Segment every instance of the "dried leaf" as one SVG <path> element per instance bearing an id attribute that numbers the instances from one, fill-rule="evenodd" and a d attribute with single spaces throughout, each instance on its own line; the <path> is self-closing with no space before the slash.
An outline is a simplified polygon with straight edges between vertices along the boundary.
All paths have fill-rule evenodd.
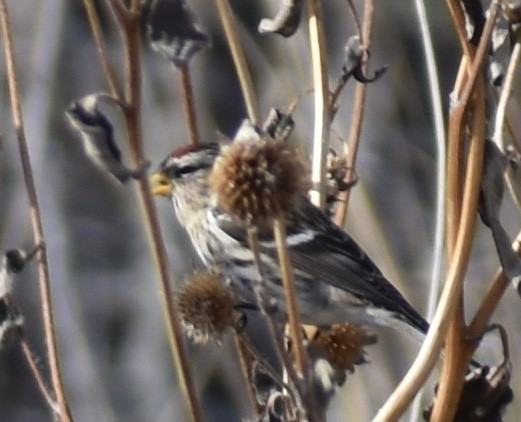
<path id="1" fill-rule="evenodd" d="M 271 19 L 266 18 L 261 20 L 258 29 L 259 33 L 274 33 L 279 34 L 285 37 L 289 37 L 295 33 L 299 26 L 301 18 L 303 4 L 303 0 L 283 0 L 281 7 L 275 17 Z"/>
<path id="2" fill-rule="evenodd" d="M 190 61 L 195 54 L 209 45 L 209 37 L 201 30 L 192 13 L 188 8 L 184 0 L 155 0 L 151 5 L 147 21 L 147 28 L 149 40 L 153 49 L 159 52 L 163 55 L 177 67 L 183 66 Z"/>
<path id="3" fill-rule="evenodd" d="M 107 116 L 98 107 L 100 100 L 105 100 L 115 105 L 115 101 L 111 97 L 106 94 L 92 94 L 72 103 L 66 111 L 66 115 L 72 127 L 78 131 L 81 135 L 85 152 L 89 159 L 97 166 L 110 174 L 119 182 L 124 183 L 131 178 L 137 179 L 142 176 L 149 164 L 148 161 L 135 170 L 131 170 L 122 163 L 122 154 L 114 138 L 114 133 L 113 126 Z"/>
<path id="4" fill-rule="evenodd" d="M 500 262 L 506 275 L 512 282 L 517 291 L 521 296 L 521 259 L 512 248 L 511 241 L 500 221 L 499 214 L 504 191 L 504 173 L 507 163 L 506 159 L 497 146 L 492 141 L 487 141 L 486 144 L 484 169 L 481 187 L 481 192 L 479 212 L 483 222 L 491 229 L 496 248 Z"/>
<path id="5" fill-rule="evenodd" d="M 23 316 L 18 308 L 10 304 L 4 299 L 0 299 L 0 349 L 6 348 L 14 344 L 15 341 L 20 337 L 21 331 L 21 327 L 23 326 L 24 320 Z"/>
<path id="6" fill-rule="evenodd" d="M 263 126 L 263 131 L 274 139 L 283 141 L 287 139 L 291 133 L 295 125 L 295 123 L 291 115 L 292 114 L 286 114 L 277 109 L 273 108 L 270 109 L 268 117 L 265 122 Z"/>
<path id="7" fill-rule="evenodd" d="M 495 325 L 490 328 L 497 328 L 500 333 L 503 346 L 503 350 L 504 358 L 502 363 L 496 366 L 480 366 L 469 372 L 466 376 L 454 419 L 455 421 L 476 422 L 501 422 L 503 413 L 505 406 L 513 400 L 513 394 L 510 384 L 512 368 L 509 355 L 508 339 L 504 328 L 498 325 Z M 433 403 L 424 412 L 423 417 L 429 421 L 432 411 Z"/>
<path id="8" fill-rule="evenodd" d="M 368 76 L 364 74 L 363 66 L 365 62 L 364 58 L 366 54 L 366 50 L 363 49 L 358 36 L 351 36 L 345 46 L 345 59 L 342 71 L 341 80 L 345 82 L 351 75 L 357 81 L 361 83 L 370 83 L 376 81 L 385 73 L 388 68 L 387 66 L 383 66 L 375 71 L 372 77 Z"/>
<path id="9" fill-rule="evenodd" d="M 13 276 L 23 270 L 26 264 L 35 254 L 39 250 L 39 246 L 38 246 L 28 253 L 22 249 L 13 249 L 7 250 L 1 260 L 0 277 L 0 300 L 11 294 L 13 285 Z"/>

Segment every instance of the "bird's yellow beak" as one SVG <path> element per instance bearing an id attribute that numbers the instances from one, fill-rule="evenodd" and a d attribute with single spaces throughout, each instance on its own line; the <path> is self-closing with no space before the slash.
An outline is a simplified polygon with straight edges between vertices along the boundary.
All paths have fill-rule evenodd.
<path id="1" fill-rule="evenodd" d="M 158 171 L 150 176 L 150 180 L 152 191 L 153 196 L 160 196 L 167 197 L 171 196 L 174 187 L 174 183 L 172 181 L 164 172 Z"/>

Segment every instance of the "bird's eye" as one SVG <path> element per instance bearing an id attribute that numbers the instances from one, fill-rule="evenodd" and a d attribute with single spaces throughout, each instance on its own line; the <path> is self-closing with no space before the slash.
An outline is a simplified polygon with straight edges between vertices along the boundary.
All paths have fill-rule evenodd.
<path id="1" fill-rule="evenodd" d="M 182 167 L 176 167 L 174 170 L 174 176 L 177 178 L 182 177 L 183 175 L 191 173 L 197 170 L 199 168 L 198 167 L 191 165 L 186 165 Z"/>

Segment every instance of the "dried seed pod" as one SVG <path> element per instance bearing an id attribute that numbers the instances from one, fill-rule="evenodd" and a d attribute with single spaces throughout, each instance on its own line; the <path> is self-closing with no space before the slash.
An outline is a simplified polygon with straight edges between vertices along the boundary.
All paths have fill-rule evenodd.
<path id="1" fill-rule="evenodd" d="M 259 224 L 274 217 L 279 213 L 289 213 L 297 206 L 300 197 L 306 194 L 309 186 L 306 169 L 297 152 L 291 149 L 281 141 L 265 137 L 259 140 L 241 139 L 224 148 L 223 152 L 217 159 L 209 178 L 211 188 L 216 193 L 218 206 L 224 211 L 233 215 L 249 224 Z"/>
<path id="2" fill-rule="evenodd" d="M 240 313 L 236 311 L 235 306 L 234 298 L 231 292 L 216 272 L 197 272 L 190 279 L 178 297 L 178 304 L 182 322 L 188 335 L 195 343 L 206 344 L 210 338 L 214 338 L 219 344 L 222 335 L 225 330 L 230 327 L 235 328 L 241 322 Z"/>
<path id="3" fill-rule="evenodd" d="M 510 386 L 512 369 L 507 332 L 500 324 L 492 324 L 487 331 L 498 330 L 503 348 L 503 361 L 497 366 L 478 366 L 466 374 L 463 387 L 455 413 L 454 420 L 457 421 L 480 422 L 500 422 L 503 420 L 502 416 L 506 407 L 513 399 L 513 392 Z M 430 420 L 436 397 L 434 397 L 433 402 L 424 410 L 423 414 L 424 420 Z"/>
<path id="4" fill-rule="evenodd" d="M 261 33 L 274 33 L 279 34 L 285 37 L 289 37 L 295 33 L 299 26 L 302 12 L 303 2 L 302 0 L 284 0 L 282 5 L 275 17 L 271 19 L 266 18 L 261 20 L 258 30 Z"/>
<path id="5" fill-rule="evenodd" d="M 310 342 L 310 347 L 318 346 L 322 348 L 326 357 L 333 367 L 341 372 L 354 371 L 354 366 L 361 364 L 366 363 L 364 347 L 376 343 L 377 339 L 375 335 L 368 334 L 364 329 L 357 325 L 346 323 L 335 324 L 328 329 L 319 331 L 314 339 Z"/>

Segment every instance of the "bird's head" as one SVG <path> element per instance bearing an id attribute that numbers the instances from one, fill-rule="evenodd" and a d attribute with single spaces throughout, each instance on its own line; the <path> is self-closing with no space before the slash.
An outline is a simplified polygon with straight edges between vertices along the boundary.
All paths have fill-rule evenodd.
<path id="1" fill-rule="evenodd" d="M 178 190 L 188 190 L 193 189 L 200 185 L 208 186 L 207 179 L 210 171 L 216 158 L 220 151 L 219 144 L 201 144 L 197 145 L 190 145 L 176 149 L 162 161 L 157 171 L 152 175 L 151 179 L 153 186 L 152 193 L 157 196 L 169 197 L 179 194 Z"/>
<path id="2" fill-rule="evenodd" d="M 208 177 L 216 158 L 220 152 L 220 144 L 200 144 L 182 147 L 175 150 L 163 160 L 158 169 L 151 177 L 152 193 L 156 196 L 163 196 L 171 199 L 180 222 L 184 225 L 190 225 L 198 211 L 203 211 L 209 206 L 211 198 L 208 181 Z"/>

